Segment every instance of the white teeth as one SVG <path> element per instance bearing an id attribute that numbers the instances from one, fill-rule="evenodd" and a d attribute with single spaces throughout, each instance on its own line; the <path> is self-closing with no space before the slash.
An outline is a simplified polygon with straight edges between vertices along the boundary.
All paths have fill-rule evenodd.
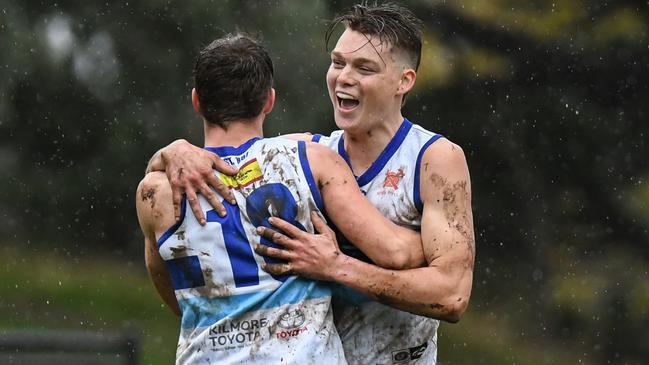
<path id="1" fill-rule="evenodd" d="M 352 100 L 356 100 L 356 98 L 351 95 L 341 92 L 336 92 L 337 97 L 338 97 L 342 99 Z"/>

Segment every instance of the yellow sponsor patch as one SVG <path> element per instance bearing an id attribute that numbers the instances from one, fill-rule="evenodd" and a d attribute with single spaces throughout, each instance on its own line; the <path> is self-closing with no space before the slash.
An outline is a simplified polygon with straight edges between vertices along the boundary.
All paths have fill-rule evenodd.
<path id="1" fill-rule="evenodd" d="M 252 159 L 244 164 L 239 168 L 239 172 L 234 176 L 228 176 L 220 173 L 220 179 L 230 188 L 240 189 L 262 179 L 263 174 L 259 165 L 256 159 Z"/>

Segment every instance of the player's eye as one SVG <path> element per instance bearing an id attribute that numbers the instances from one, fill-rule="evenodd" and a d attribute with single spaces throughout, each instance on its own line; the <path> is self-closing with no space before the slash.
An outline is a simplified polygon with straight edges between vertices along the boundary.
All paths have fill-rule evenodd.
<path id="1" fill-rule="evenodd" d="M 336 68 L 340 68 L 344 67 L 344 62 L 338 59 L 332 59 L 332 65 Z"/>

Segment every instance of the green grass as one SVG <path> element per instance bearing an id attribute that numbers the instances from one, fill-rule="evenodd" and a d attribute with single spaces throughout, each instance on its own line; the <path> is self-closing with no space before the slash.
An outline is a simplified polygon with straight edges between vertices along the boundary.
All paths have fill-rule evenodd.
<path id="1" fill-rule="evenodd" d="M 4 265 L 0 272 L 0 329 L 62 330 L 102 331 L 109 332 L 136 332 L 140 341 L 140 364 L 170 364 L 174 362 L 179 320 L 162 304 L 141 263 L 120 262 L 117 258 L 102 258 L 98 256 L 81 259 L 59 254 L 45 254 L 5 247 L 0 250 Z"/>
<path id="2" fill-rule="evenodd" d="M 0 270 L 0 329 L 65 330 L 78 330 L 116 332 L 136 331 L 140 342 L 140 364 L 173 364 L 178 333 L 179 320 L 162 303 L 148 277 L 141 260 L 125 261 L 112 256 L 107 257 L 97 256 L 78 258 L 44 249 L 30 250 L 5 247 L 0 249 L 4 265 Z M 565 344 L 559 346 L 550 339 L 531 338 L 536 336 L 526 331 L 525 325 L 514 323 L 517 319 L 509 314 L 514 308 L 511 304 L 503 303 L 488 310 L 480 310 L 478 304 L 478 297 L 459 324 L 442 323 L 439 332 L 439 346 L 438 357 L 441 365 L 480 364 L 588 364 L 594 362 L 579 357 Z"/>

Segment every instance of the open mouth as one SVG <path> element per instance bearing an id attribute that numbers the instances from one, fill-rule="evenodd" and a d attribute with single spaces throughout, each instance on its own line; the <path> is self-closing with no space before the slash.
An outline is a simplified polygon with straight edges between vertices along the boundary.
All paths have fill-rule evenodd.
<path id="1" fill-rule="evenodd" d="M 359 104 L 359 100 L 356 99 L 356 98 L 349 94 L 342 92 L 336 92 L 336 95 L 338 103 L 339 108 L 344 111 L 350 111 L 356 108 Z"/>

